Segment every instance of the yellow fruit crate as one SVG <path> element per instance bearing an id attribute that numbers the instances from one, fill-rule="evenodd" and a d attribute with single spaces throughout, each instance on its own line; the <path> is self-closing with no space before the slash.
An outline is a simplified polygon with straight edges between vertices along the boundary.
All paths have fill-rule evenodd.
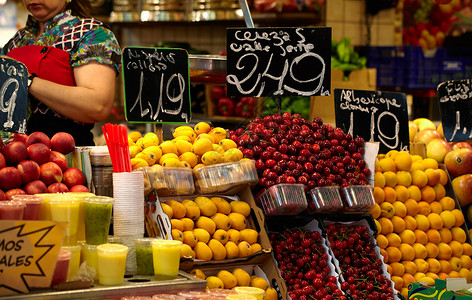
<path id="1" fill-rule="evenodd" d="M 189 195 L 193 194 L 195 190 L 195 186 L 192 174 L 192 169 L 186 168 L 163 167 L 159 165 L 154 165 L 152 166 L 142 168 L 144 175 L 144 191 L 146 196 L 154 190 L 158 196 Z"/>
<path id="2" fill-rule="evenodd" d="M 195 170 L 194 171 L 195 182 L 196 190 L 200 193 L 207 193 L 209 194 L 226 192 L 236 187 L 246 184 L 253 186 L 258 182 L 258 177 L 254 160 L 242 160 L 235 162 L 223 163 L 201 167 Z"/>

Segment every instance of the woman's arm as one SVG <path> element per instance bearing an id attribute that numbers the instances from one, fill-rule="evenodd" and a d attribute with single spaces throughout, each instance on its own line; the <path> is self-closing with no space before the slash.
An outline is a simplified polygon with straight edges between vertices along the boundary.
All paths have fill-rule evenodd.
<path id="1" fill-rule="evenodd" d="M 93 123 L 102 121 L 108 117 L 111 111 L 113 104 L 115 92 L 115 81 L 116 75 L 115 71 L 111 66 L 92 61 L 88 63 L 74 68 L 75 81 L 77 86 L 67 86 L 58 84 L 36 77 L 29 89 L 29 93 L 37 99 L 58 113 L 73 120 L 85 123 Z"/>

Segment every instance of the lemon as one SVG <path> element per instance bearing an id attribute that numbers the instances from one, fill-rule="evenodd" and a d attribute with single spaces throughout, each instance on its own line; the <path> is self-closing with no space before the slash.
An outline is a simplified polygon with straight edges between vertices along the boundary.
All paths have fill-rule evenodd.
<path id="1" fill-rule="evenodd" d="M 194 130 L 191 126 L 185 125 L 181 125 L 183 126 L 179 126 L 174 129 L 174 133 L 175 132 L 183 130 L 189 130 L 194 131 Z"/>
<path id="2" fill-rule="evenodd" d="M 174 158 L 170 157 L 172 158 L 168 158 L 163 161 L 162 164 L 163 167 L 182 167 L 182 165 L 179 159 L 178 158 Z"/>
<path id="3" fill-rule="evenodd" d="M 207 151 L 209 152 L 205 152 L 202 156 L 202 161 L 204 165 L 210 165 L 217 164 L 223 162 L 223 158 L 221 154 L 215 151 Z"/>
<path id="4" fill-rule="evenodd" d="M 139 158 L 145 160 L 149 166 L 153 165 L 156 161 L 156 157 L 154 153 L 150 152 L 147 152 L 143 151 L 139 153 L 138 153 L 135 158 Z"/>
<path id="5" fill-rule="evenodd" d="M 173 143 L 176 145 L 179 156 L 180 155 L 186 152 L 190 152 L 192 148 L 192 144 L 190 142 L 182 140 L 177 140 Z"/>
<path id="6" fill-rule="evenodd" d="M 188 136 L 191 141 L 195 140 L 196 136 L 196 135 L 192 128 L 191 130 L 182 130 L 176 131 L 173 133 L 173 137 L 176 138 L 180 136 Z"/>
<path id="7" fill-rule="evenodd" d="M 133 158 L 140 152 L 141 152 L 142 149 L 139 146 L 135 145 L 134 145 L 129 147 L 130 153 L 131 158 Z"/>
<path id="8" fill-rule="evenodd" d="M 141 133 L 136 131 L 137 132 L 132 132 L 128 134 L 128 138 L 132 139 L 134 143 L 140 138 L 142 137 L 142 134 Z"/>
<path id="9" fill-rule="evenodd" d="M 239 149 L 235 148 L 231 148 L 231 149 L 226 150 L 222 157 L 224 162 L 235 162 L 240 160 L 243 158 L 243 154 Z"/>
<path id="10" fill-rule="evenodd" d="M 193 152 L 198 155 L 202 155 L 209 151 L 212 151 L 213 149 L 212 143 L 209 139 L 205 138 L 203 138 L 194 142 L 193 147 Z"/>
<path id="11" fill-rule="evenodd" d="M 147 133 L 143 138 L 143 142 L 144 148 L 146 148 L 152 146 L 158 146 L 159 144 L 159 139 L 157 135 L 153 133 Z"/>
<path id="12" fill-rule="evenodd" d="M 179 157 L 180 162 L 184 162 L 188 163 L 191 168 L 195 167 L 196 166 L 198 162 L 198 158 L 196 154 L 192 152 L 184 152 L 186 153 L 182 153 Z"/>
<path id="13" fill-rule="evenodd" d="M 224 138 L 219 143 L 219 144 L 226 152 L 228 149 L 237 148 L 237 145 L 233 140 Z"/>
<path id="14" fill-rule="evenodd" d="M 212 129 L 211 129 L 209 133 L 214 139 L 215 143 L 219 143 L 221 140 L 226 138 L 226 130 L 221 127 L 216 127 Z"/>
<path id="15" fill-rule="evenodd" d="M 177 155 L 178 154 L 172 153 L 166 153 L 168 154 L 163 154 L 159 160 L 159 164 L 161 164 L 162 165 L 164 161 L 165 160 L 169 158 L 174 158 L 179 159 Z"/>
<path id="16" fill-rule="evenodd" d="M 183 140 L 188 142 L 192 142 L 190 138 L 190 137 L 183 135 L 181 136 L 179 136 L 175 138 L 172 140 L 174 143 L 178 140 Z"/>
<path id="17" fill-rule="evenodd" d="M 132 158 L 131 161 L 132 169 L 134 170 L 138 169 L 142 167 L 147 167 L 148 165 L 148 164 L 144 159 L 140 158 Z"/>
<path id="18" fill-rule="evenodd" d="M 135 143 L 132 139 L 128 137 L 128 146 L 130 147 L 134 145 L 135 145 Z"/>
<path id="19" fill-rule="evenodd" d="M 141 151 L 145 149 L 144 142 L 144 138 L 139 138 L 135 143 L 135 145 L 141 149 Z"/>
<path id="20" fill-rule="evenodd" d="M 194 130 L 197 135 L 204 133 L 208 133 L 210 131 L 211 127 L 209 123 L 204 122 L 200 122 L 195 125 Z"/>
<path id="21" fill-rule="evenodd" d="M 206 278 L 207 284 L 207 288 L 210 289 L 223 289 L 224 287 L 223 281 L 219 278 L 215 276 L 210 276 Z"/>
<path id="22" fill-rule="evenodd" d="M 158 162 L 162 156 L 162 151 L 160 147 L 158 146 L 151 146 L 146 148 L 141 152 L 148 153 L 152 153 L 156 158 L 155 162 Z"/>
<path id="23" fill-rule="evenodd" d="M 195 141 L 197 141 L 201 139 L 205 138 L 209 139 L 212 143 L 215 143 L 215 141 L 213 137 L 214 136 L 212 136 L 208 134 L 205 133 L 198 135 Z"/>
<path id="24" fill-rule="evenodd" d="M 216 151 L 220 153 L 220 154 L 224 154 L 225 150 L 224 151 L 223 147 L 218 144 L 213 144 L 213 151 Z"/>
<path id="25" fill-rule="evenodd" d="M 178 153 L 177 146 L 171 141 L 163 141 L 159 146 L 161 149 L 163 154 L 173 153 L 177 155 Z"/>

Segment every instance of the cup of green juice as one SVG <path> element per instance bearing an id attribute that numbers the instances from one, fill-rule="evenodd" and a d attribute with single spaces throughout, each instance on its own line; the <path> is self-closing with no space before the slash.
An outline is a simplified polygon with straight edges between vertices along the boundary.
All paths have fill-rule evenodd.
<path id="1" fill-rule="evenodd" d="M 85 235 L 86 243 L 90 245 L 98 245 L 107 243 L 112 211 L 114 200 L 112 197 L 102 196 L 92 196 L 84 198 L 84 213 L 85 231 Z"/>

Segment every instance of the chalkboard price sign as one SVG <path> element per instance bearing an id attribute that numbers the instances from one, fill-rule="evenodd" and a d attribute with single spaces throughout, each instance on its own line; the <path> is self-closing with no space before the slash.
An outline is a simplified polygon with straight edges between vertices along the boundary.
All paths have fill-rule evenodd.
<path id="1" fill-rule="evenodd" d="M 405 151 L 409 151 L 408 115 L 407 108 L 406 95 L 402 93 L 371 91 L 340 89 L 334 89 L 335 108 L 336 126 L 343 129 L 354 136 L 361 136 L 367 141 L 376 142 L 380 142 L 379 152 L 384 154 L 391 150 Z"/>
<path id="2" fill-rule="evenodd" d="M 328 96 L 330 92 L 331 48 L 331 27 L 314 27 L 312 28 L 235 28 L 227 29 L 227 95 L 240 97 L 249 96 L 261 97 L 297 95 L 301 96 L 324 95 Z"/>
<path id="3" fill-rule="evenodd" d="M 20 62 L 12 59 L 1 57 L 0 60 L 0 117 L 1 131 L 22 133 L 26 133 L 27 106 L 28 92 L 27 82 L 28 72 L 26 66 Z"/>
<path id="4" fill-rule="evenodd" d="M 122 62 L 125 102 L 125 115 L 128 122 L 133 123 L 188 123 L 191 117 L 189 80 L 189 61 L 188 54 L 184 49 L 152 48 L 128 47 L 123 49 Z"/>
<path id="5" fill-rule="evenodd" d="M 441 116 L 441 120 L 443 128 L 444 136 L 447 141 L 463 141 L 472 139 L 472 82 L 469 78 L 462 80 L 453 80 L 444 82 L 438 85 L 437 91 Z"/>

